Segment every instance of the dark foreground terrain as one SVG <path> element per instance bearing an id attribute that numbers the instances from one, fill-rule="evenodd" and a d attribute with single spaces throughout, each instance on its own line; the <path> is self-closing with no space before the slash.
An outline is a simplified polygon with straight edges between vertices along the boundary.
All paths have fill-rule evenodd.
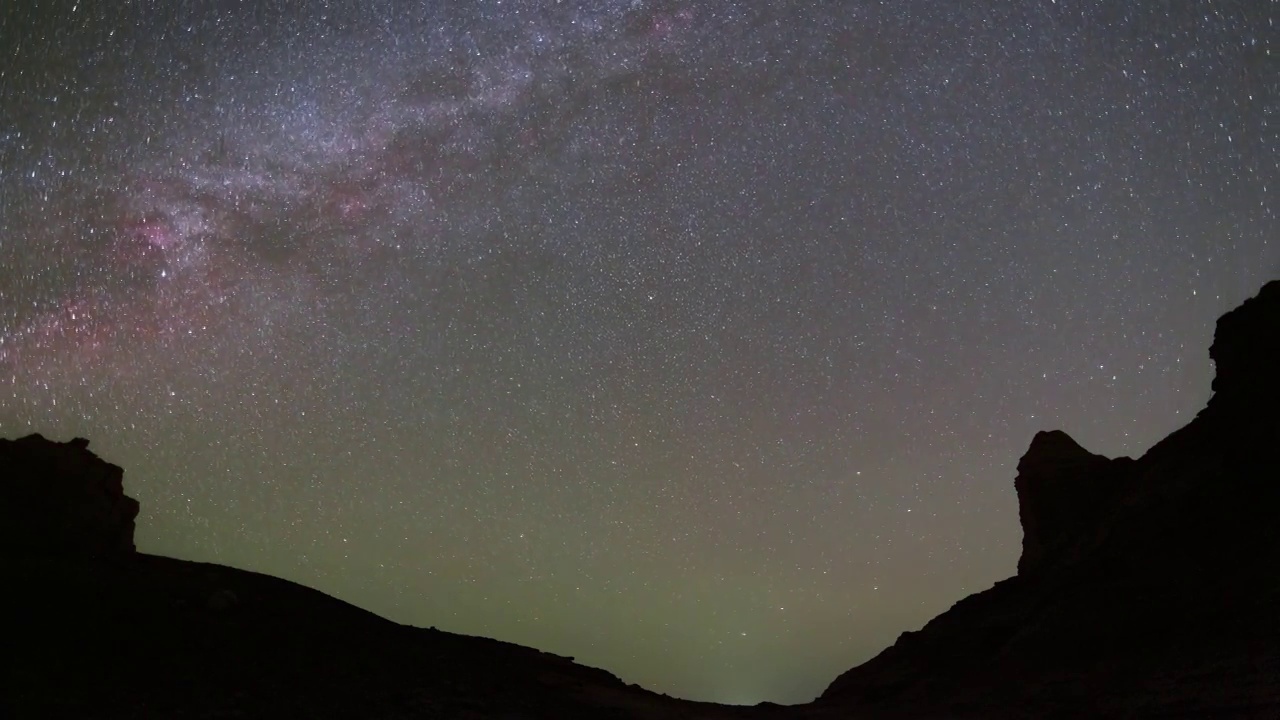
<path id="1" fill-rule="evenodd" d="M 0 442 L 0 557 L 3 561 L 4 665 L 0 717 L 29 718 L 819 718 L 1280 717 L 1280 282 L 1271 282 L 1253 299 L 1220 319 L 1210 353 L 1217 366 L 1213 398 L 1196 418 L 1136 460 L 1092 455 L 1062 432 L 1039 433 L 1020 462 L 1015 483 L 1025 537 L 1017 575 L 962 601 L 872 660 L 839 676 L 816 703 L 800 707 L 735 708 L 673 700 L 556 656 L 502 642 L 402 626 L 292 582 L 241 570 L 136 553 L 132 539 L 138 504 L 123 493 L 123 470 L 94 456 L 83 439 L 59 444 L 37 436 Z"/>

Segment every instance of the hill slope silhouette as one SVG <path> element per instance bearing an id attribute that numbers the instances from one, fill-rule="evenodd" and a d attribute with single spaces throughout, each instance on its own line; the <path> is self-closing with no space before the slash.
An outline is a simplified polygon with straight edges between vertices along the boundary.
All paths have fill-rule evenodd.
<path id="1" fill-rule="evenodd" d="M 1280 717 L 1280 416 L 1280 282 L 1271 282 L 1255 297 L 1219 319 L 1210 355 L 1217 365 L 1212 398 L 1194 420 L 1155 445 L 1139 459 L 1110 459 L 1089 453 L 1060 431 L 1038 433 L 1019 463 L 1015 482 L 1024 537 L 1017 575 L 964 600 L 868 662 L 841 675 L 818 700 L 820 705 L 864 708 L 874 717 L 947 711 L 949 717 L 1080 717 Z"/>
<path id="2" fill-rule="evenodd" d="M 295 583 L 234 568 L 136 553 L 132 537 L 139 505 L 124 493 L 123 470 L 95 456 L 82 438 L 59 444 L 37 435 L 0 442 L 0 555 L 4 568 L 8 672 L 0 705 L 4 717 L 285 718 L 811 718 L 1280 717 L 1280 343 L 1280 281 L 1220 318 L 1210 354 L 1217 366 L 1213 398 L 1194 420 L 1136 459 L 1094 456 L 1061 431 L 1038 433 L 1019 464 L 1015 485 L 1025 537 L 1017 575 L 963 600 L 870 661 L 841 675 L 810 706 L 738 708 L 673 700 L 558 656 L 498 641 L 400 625 Z"/>

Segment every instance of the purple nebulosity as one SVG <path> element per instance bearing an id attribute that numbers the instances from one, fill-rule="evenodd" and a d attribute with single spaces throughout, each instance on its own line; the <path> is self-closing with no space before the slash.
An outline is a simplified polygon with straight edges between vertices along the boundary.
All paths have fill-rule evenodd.
<path id="1" fill-rule="evenodd" d="M 128 228 L 129 233 L 137 240 L 160 250 L 169 250 L 182 241 L 182 239 L 170 221 L 162 216 L 152 214 L 138 220 L 132 227 Z"/>
<path id="2" fill-rule="evenodd" d="M 104 231 L 110 251 L 98 272 L 107 276 L 106 289 L 96 285 L 59 304 L 92 309 L 93 323 L 71 320 L 62 307 L 10 328 L 4 336 L 5 357 L 32 357 L 41 352 L 73 356 L 92 347 L 99 358 L 112 333 L 143 344 L 164 334 L 148 328 L 197 327 L 206 313 L 232 311 L 236 292 L 283 271 L 313 285 L 372 263 L 393 263 L 406 252 L 431 255 L 446 237 L 482 236 L 498 210 L 511 208 L 511 195 L 565 165 L 590 167 L 592 153 L 613 151 L 584 112 L 582 92 L 644 73 L 644 67 L 678 62 L 679 43 L 695 30 L 696 16 L 692 8 L 641 11 L 578 12 L 559 19 L 570 24 L 556 34 L 545 21 L 482 52 L 469 36 L 452 51 L 426 45 L 401 51 L 425 63 L 341 78 L 337 89 L 312 86 L 305 67 L 283 62 L 276 70 L 296 90 L 235 97 L 248 113 L 218 121 L 210 134 L 150 138 L 130 178 L 120 178 L 114 219 Z M 565 66 L 565 56 L 578 56 L 578 67 Z"/>

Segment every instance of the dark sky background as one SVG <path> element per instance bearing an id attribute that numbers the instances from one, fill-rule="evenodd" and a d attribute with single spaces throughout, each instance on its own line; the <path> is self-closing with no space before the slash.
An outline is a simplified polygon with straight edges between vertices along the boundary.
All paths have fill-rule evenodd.
<path id="1" fill-rule="evenodd" d="M 1096 453 L 1139 455 L 1203 406 L 1213 370 L 1206 354 L 1215 319 L 1280 274 L 1276 192 L 1280 185 L 1280 4 L 1276 0 L 767 2 L 632 0 L 491 0 L 484 2 L 69 2 L 4 2 L 0 29 L 0 435 L 88 436 L 98 454 L 126 468 L 126 489 L 141 501 L 140 549 L 282 575 L 402 622 L 509 640 L 574 657 L 660 692 L 721 702 L 808 701 L 832 679 L 963 597 L 1013 573 L 1019 548 L 1014 466 L 1036 430 L 1063 428 Z"/>

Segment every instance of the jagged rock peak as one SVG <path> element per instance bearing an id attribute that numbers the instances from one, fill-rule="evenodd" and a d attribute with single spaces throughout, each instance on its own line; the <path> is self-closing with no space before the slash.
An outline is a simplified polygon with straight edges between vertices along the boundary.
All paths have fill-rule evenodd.
<path id="1" fill-rule="evenodd" d="M 80 437 L 62 444 L 34 434 L 17 440 L 0 439 L 0 557 L 36 556 L 81 559 L 99 559 L 131 556 L 135 551 L 134 539 L 135 519 L 140 509 L 137 501 L 123 494 L 123 468 L 102 460 L 88 449 L 89 441 Z"/>
<path id="2" fill-rule="evenodd" d="M 1257 295 L 1219 318 L 1209 353 L 1215 364 L 1216 373 L 1212 386 L 1215 395 L 1211 403 L 1256 403 L 1262 401 L 1273 402 L 1280 393 L 1280 349 L 1280 279 L 1265 284 Z"/>
<path id="3" fill-rule="evenodd" d="M 1074 563 L 1088 550 L 1088 539 L 1096 536 L 1096 531 L 1117 488 L 1117 468 L 1131 462 L 1128 458 L 1113 460 L 1087 451 L 1064 431 L 1039 431 L 1019 463 L 1015 485 L 1023 534 L 1023 551 L 1017 568 L 1020 574 L 1037 572 Z"/>
<path id="4" fill-rule="evenodd" d="M 1101 456 L 1089 452 L 1062 430 L 1040 431 L 1033 437 L 1030 446 L 1019 462 L 1018 467 L 1020 473 L 1027 467 L 1059 466 L 1091 461 Z"/>

